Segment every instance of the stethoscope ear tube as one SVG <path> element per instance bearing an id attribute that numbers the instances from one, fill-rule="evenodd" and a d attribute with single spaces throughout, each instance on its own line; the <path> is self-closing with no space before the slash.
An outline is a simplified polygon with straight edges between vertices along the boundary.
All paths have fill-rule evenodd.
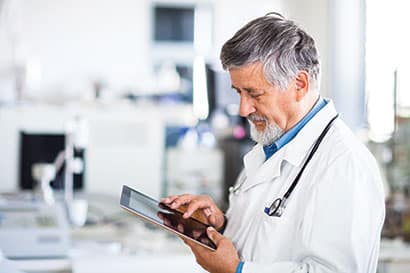
<path id="1" fill-rule="evenodd" d="M 238 178 L 238 179 L 237 183 L 233 186 L 229 187 L 228 191 L 233 194 L 236 195 L 238 194 L 240 189 L 245 182 L 246 180 L 246 176 L 244 172 L 244 170 L 242 170 Z"/>

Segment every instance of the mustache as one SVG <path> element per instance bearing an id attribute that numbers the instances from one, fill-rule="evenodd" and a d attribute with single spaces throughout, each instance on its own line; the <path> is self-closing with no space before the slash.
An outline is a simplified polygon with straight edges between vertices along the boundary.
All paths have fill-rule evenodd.
<path id="1" fill-rule="evenodd" d="M 248 120 L 253 121 L 263 121 L 268 122 L 267 118 L 263 116 L 260 116 L 256 114 L 250 114 L 247 118 Z"/>

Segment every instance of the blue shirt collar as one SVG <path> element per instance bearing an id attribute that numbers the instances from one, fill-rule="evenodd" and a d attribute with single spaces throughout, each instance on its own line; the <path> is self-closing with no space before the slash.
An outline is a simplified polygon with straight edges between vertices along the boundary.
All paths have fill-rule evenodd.
<path id="1" fill-rule="evenodd" d="M 291 141 L 306 124 L 308 122 L 313 118 L 315 114 L 319 112 L 328 102 L 324 99 L 321 96 L 316 103 L 313 107 L 299 122 L 286 132 L 274 142 L 270 145 L 266 146 L 262 146 L 265 154 L 266 160 L 268 159 L 275 153 L 284 146 Z"/>

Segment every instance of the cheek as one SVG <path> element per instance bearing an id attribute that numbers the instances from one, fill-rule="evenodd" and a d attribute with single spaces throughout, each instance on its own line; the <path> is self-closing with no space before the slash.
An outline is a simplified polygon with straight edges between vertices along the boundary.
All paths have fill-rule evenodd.
<path id="1" fill-rule="evenodd" d="M 278 125 L 279 127 L 283 129 L 281 126 L 283 126 L 285 122 L 286 118 L 286 112 L 285 110 L 287 106 L 286 103 L 282 103 L 277 101 L 273 101 L 271 100 L 260 104 L 259 110 L 260 114 L 261 114 L 268 119 L 269 123 Z"/>
<path id="2" fill-rule="evenodd" d="M 262 105 L 261 103 L 257 109 L 258 113 L 268 120 L 270 122 L 275 122 L 276 124 L 276 121 L 278 113 L 278 108 L 275 106 L 277 105 L 264 103 Z"/>

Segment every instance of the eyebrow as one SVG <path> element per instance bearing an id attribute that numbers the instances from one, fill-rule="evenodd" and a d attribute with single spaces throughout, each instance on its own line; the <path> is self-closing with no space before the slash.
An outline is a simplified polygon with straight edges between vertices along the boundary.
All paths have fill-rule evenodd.
<path id="1" fill-rule="evenodd" d="M 243 87 L 242 90 L 243 90 L 247 92 L 248 94 L 251 93 L 259 92 L 263 92 L 263 90 L 257 89 L 246 87 L 244 89 Z M 231 88 L 235 89 L 236 91 L 240 91 L 241 89 L 242 88 L 235 87 L 234 85 L 231 85 Z"/>

